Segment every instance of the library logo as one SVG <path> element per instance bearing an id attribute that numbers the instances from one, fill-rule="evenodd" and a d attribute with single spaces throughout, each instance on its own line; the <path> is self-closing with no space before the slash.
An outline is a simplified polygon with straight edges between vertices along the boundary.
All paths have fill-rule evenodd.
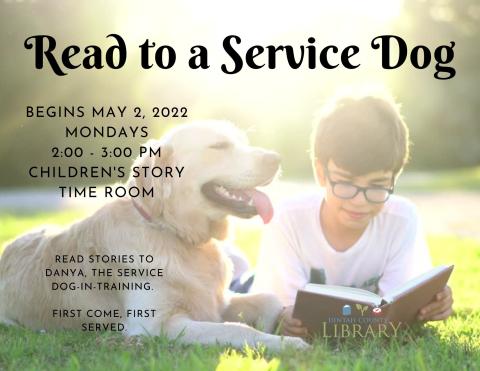
<path id="1" fill-rule="evenodd" d="M 342 308 L 342 315 L 345 316 L 350 316 L 352 312 L 351 309 L 350 305 L 344 305 Z"/>
<path id="2" fill-rule="evenodd" d="M 362 317 L 364 316 L 365 312 L 368 308 L 368 306 L 366 305 L 362 306 L 362 304 L 357 303 L 355 306 L 358 311 L 360 312 Z"/>
<path id="3" fill-rule="evenodd" d="M 355 338 L 378 337 L 386 337 L 384 338 L 396 337 L 402 323 L 394 323 L 389 321 L 383 317 L 382 308 L 378 307 L 371 307 L 362 303 L 357 303 L 353 304 L 344 304 L 341 308 L 341 316 L 328 317 L 328 321 L 322 322 L 322 326 L 320 329 L 320 335 L 327 338 L 332 337 L 343 338 L 350 337 Z"/>
<path id="4" fill-rule="evenodd" d="M 382 314 L 382 309 L 380 307 L 376 307 L 372 309 L 372 313 L 374 316 L 378 316 Z"/>

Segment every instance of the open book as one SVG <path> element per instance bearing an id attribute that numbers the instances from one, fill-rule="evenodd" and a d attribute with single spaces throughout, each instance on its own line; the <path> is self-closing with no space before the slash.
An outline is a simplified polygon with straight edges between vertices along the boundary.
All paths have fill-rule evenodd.
<path id="1" fill-rule="evenodd" d="M 292 317 L 300 319 L 311 334 L 315 333 L 326 336 L 340 336 L 340 328 L 343 334 L 353 334 L 352 330 L 357 330 L 358 336 L 367 330 L 374 333 L 378 330 L 386 331 L 396 330 L 402 325 L 407 325 L 414 322 L 420 309 L 433 300 L 436 294 L 442 290 L 447 283 L 453 269 L 453 265 L 439 266 L 401 285 L 382 297 L 366 290 L 348 287 L 317 284 L 308 284 L 302 289 L 298 291 Z"/>

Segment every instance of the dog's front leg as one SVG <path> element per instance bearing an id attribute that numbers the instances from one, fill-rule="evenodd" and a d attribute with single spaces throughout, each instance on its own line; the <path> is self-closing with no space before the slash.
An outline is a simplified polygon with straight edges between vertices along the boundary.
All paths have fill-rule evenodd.
<path id="1" fill-rule="evenodd" d="M 257 330 L 242 323 L 231 323 L 227 322 L 223 323 L 195 321 L 187 317 L 178 317 L 172 319 L 165 325 L 164 329 L 170 339 L 175 338 L 184 343 L 190 344 L 192 343 L 211 344 L 230 345 L 237 348 L 241 348 L 245 345 L 256 347 L 263 343 L 267 348 L 278 351 L 285 346 L 290 346 L 301 349 L 311 347 L 299 337 L 282 337 L 262 332 Z"/>
<path id="2" fill-rule="evenodd" d="M 269 333 L 274 332 L 278 318 L 282 310 L 282 306 L 277 297 L 271 294 L 263 293 L 258 293 L 254 294 L 236 294 L 231 297 L 228 305 L 222 315 L 223 321 L 243 322 L 256 328 Z"/>

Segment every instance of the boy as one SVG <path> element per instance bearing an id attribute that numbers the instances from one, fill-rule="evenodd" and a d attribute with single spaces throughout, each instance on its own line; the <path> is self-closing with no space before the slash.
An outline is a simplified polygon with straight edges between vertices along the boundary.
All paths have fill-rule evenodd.
<path id="1" fill-rule="evenodd" d="M 285 306 L 282 317 L 284 335 L 305 336 L 306 330 L 298 319 L 292 318 L 293 306 L 297 290 L 309 282 L 358 287 L 382 294 L 429 269 L 431 264 L 427 246 L 414 205 L 406 199 L 392 195 L 396 179 L 402 170 L 408 158 L 408 130 L 395 103 L 386 97 L 365 96 L 358 98 L 348 97 L 342 98 L 325 107 L 322 111 L 312 136 L 311 147 L 311 158 L 316 179 L 323 190 L 313 195 L 305 195 L 284 203 L 276 212 L 276 216 L 264 232 L 252 291 L 265 291 L 275 293 Z M 452 312 L 452 291 L 447 285 L 431 303 L 421 309 L 418 315 L 418 320 L 439 320 L 447 318 Z"/>

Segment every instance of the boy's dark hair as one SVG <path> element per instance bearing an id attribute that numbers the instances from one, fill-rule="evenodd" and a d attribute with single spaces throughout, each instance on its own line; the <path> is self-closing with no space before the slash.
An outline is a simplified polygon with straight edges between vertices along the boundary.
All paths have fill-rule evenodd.
<path id="1" fill-rule="evenodd" d="M 316 159 L 325 167 L 331 158 L 338 166 L 357 176 L 380 170 L 388 171 L 392 170 L 395 176 L 399 174 L 408 160 L 409 154 L 409 133 L 401 115 L 397 104 L 387 96 L 378 96 L 369 95 L 360 97 L 343 97 L 335 100 L 323 107 L 318 117 L 311 139 L 311 156 L 314 169 Z"/>

